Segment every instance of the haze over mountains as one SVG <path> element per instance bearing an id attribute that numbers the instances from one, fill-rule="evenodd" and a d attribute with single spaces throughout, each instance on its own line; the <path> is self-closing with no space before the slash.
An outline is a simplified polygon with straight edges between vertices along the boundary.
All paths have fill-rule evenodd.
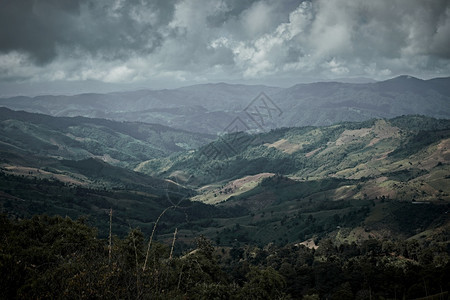
<path id="1" fill-rule="evenodd" d="M 169 90 L 144 90 L 103 94 L 83 94 L 71 96 L 54 96 L 16 97 L 0 99 L 0 105 L 16 110 L 22 110 L 58 116 L 81 116 L 125 121 L 155 123 L 195 132 L 214 134 L 223 133 L 233 120 L 238 117 L 251 129 L 259 129 L 244 111 L 262 91 L 279 110 L 278 116 L 273 118 L 264 126 L 264 130 L 282 127 L 329 125 L 344 121 L 361 121 L 373 118 L 390 118 L 402 115 L 417 114 L 440 118 L 450 118 L 450 78 L 439 78 L 423 80 L 408 76 L 401 76 L 389 80 L 371 83 L 356 83 L 322 82 L 296 85 L 289 88 L 282 88 L 253 85 L 234 85 L 222 83 L 198 85 Z"/>

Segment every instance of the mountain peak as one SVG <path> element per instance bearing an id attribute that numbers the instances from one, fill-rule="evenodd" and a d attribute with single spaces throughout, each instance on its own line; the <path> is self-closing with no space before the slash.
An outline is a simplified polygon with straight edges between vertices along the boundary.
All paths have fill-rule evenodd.
<path id="1" fill-rule="evenodd" d="M 407 92 L 422 93 L 430 87 L 426 85 L 426 81 L 409 75 L 401 75 L 375 84 L 385 90 L 393 91 L 398 92 Z"/>
<path id="2" fill-rule="evenodd" d="M 395 77 L 391 79 L 385 80 L 388 81 L 393 81 L 391 80 L 398 81 L 407 81 L 405 80 L 412 81 L 424 81 L 421 79 L 417 78 L 413 76 L 407 75 L 402 75 Z"/>

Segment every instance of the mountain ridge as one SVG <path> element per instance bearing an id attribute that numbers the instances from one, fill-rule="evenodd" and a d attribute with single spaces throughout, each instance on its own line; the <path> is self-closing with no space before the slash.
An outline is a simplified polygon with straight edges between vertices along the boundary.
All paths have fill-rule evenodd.
<path id="1" fill-rule="evenodd" d="M 214 137 L 206 134 L 192 133 L 185 130 L 175 129 L 158 124 L 150 124 L 139 122 L 120 122 L 111 120 L 82 117 L 55 117 L 43 114 L 14 111 L 4 108 L 0 108 L 0 138 L 1 144 L 0 149 L 15 147 L 28 154 L 57 157 L 77 160 L 92 157 L 102 157 L 111 163 L 125 167 L 133 168 L 135 164 L 140 163 L 144 157 L 152 158 L 164 156 L 177 151 L 196 148 L 200 145 L 211 141 Z"/>
<path id="2" fill-rule="evenodd" d="M 370 83 L 319 82 L 307 84 L 299 84 L 286 88 L 271 87 L 262 85 L 250 85 L 219 83 L 194 85 L 175 89 L 153 90 L 143 90 L 102 94 L 93 93 L 70 96 L 49 96 L 0 98 L 0 105 L 11 109 L 42 113 L 57 116 L 80 116 L 110 119 L 120 121 L 136 121 L 159 124 L 176 128 L 216 135 L 223 132 L 237 116 L 249 127 L 255 126 L 254 122 L 245 111 L 252 104 L 256 105 L 257 96 L 263 91 L 269 98 L 272 104 L 278 106 L 283 113 L 281 118 L 272 118 L 263 129 L 268 130 L 275 128 L 314 125 L 330 125 L 345 121 L 362 121 L 374 118 L 389 118 L 409 114 L 420 114 L 438 118 L 450 118 L 450 78 L 446 77 L 424 80 L 406 75 L 402 75 L 388 80 Z"/>

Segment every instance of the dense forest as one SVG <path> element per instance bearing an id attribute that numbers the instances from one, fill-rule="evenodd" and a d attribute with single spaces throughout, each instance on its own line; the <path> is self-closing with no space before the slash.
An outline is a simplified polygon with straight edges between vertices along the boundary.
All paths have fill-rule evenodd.
<path id="1" fill-rule="evenodd" d="M 96 229 L 87 225 L 85 220 L 39 215 L 30 219 L 12 220 L 4 216 L 0 216 L 0 297 L 4 299 L 260 299 L 407 299 L 423 297 L 427 299 L 447 299 L 450 286 L 450 260 L 447 240 L 432 239 L 420 242 L 416 240 L 382 240 L 370 239 L 358 244 L 337 243 L 327 238 L 320 240 L 318 248 L 295 244 L 277 246 L 271 243 L 261 247 L 237 244 L 232 247 L 218 247 L 202 236 L 197 237 L 195 249 L 181 252 L 176 247 L 176 230 L 171 243 L 164 244 L 147 237 L 138 229 L 131 229 L 126 237 L 97 238 Z"/>

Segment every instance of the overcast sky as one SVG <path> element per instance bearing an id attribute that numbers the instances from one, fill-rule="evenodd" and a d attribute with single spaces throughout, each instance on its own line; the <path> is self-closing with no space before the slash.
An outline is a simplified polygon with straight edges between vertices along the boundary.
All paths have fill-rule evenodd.
<path id="1" fill-rule="evenodd" d="M 404 74 L 425 78 L 450 76 L 450 0 L 320 0 L 308 1 L 280 0 L 255 1 L 235 0 L 227 1 L 209 0 L 0 0 L 0 87 L 4 94 L 25 92 L 26 87 L 32 88 L 59 86 L 69 89 L 117 89 L 137 87 L 167 88 L 199 83 L 224 81 L 286 86 L 305 81 L 352 77 L 368 77 L 380 80 Z"/>

